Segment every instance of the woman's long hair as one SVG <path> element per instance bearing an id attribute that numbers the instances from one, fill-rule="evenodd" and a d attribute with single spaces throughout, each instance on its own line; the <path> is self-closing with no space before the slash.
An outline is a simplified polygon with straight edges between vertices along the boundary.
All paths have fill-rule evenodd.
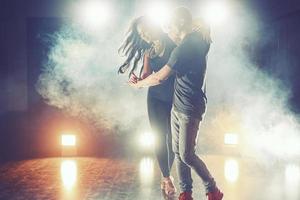
<path id="1" fill-rule="evenodd" d="M 118 73 L 122 74 L 126 72 L 130 69 L 129 76 L 135 71 L 138 66 L 139 61 L 143 61 L 144 55 L 147 50 L 151 48 L 151 45 L 144 41 L 140 36 L 137 29 L 138 25 L 145 19 L 144 15 L 133 20 L 127 32 L 126 37 L 123 43 L 119 49 L 118 51 L 121 55 L 126 57 L 125 61 L 124 62 L 119 68 Z M 141 73 L 143 67 L 141 67 L 140 72 Z"/>

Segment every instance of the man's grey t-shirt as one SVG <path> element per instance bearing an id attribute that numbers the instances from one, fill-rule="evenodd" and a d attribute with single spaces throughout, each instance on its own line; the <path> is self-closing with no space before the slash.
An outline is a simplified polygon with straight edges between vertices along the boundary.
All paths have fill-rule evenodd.
<path id="1" fill-rule="evenodd" d="M 173 51 L 167 64 L 169 66 L 176 72 L 175 87 L 174 97 L 173 102 L 174 109 L 178 111 L 188 115 L 197 117 L 201 117 L 205 111 L 206 97 L 204 93 L 203 89 L 205 78 L 207 64 L 207 55 L 211 44 L 204 40 L 201 34 L 196 32 L 194 32 L 187 35 L 178 46 Z"/>

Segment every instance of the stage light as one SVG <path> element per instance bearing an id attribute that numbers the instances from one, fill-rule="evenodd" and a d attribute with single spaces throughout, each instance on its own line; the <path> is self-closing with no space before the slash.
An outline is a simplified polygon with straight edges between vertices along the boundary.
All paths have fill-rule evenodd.
<path id="1" fill-rule="evenodd" d="M 157 25 L 161 25 L 164 26 L 169 21 L 171 12 L 170 11 L 170 4 L 169 6 L 166 2 L 158 1 L 150 1 L 152 2 L 145 6 L 146 10 L 146 15 L 151 22 Z"/>
<path id="2" fill-rule="evenodd" d="M 224 0 L 212 0 L 214 1 L 210 1 L 207 5 L 203 7 L 202 12 L 203 13 L 202 16 L 207 24 L 212 25 L 217 25 L 224 21 L 228 16 L 228 6 L 226 5 Z"/>
<path id="3" fill-rule="evenodd" d="M 75 161 L 71 160 L 63 160 L 61 164 L 61 168 L 60 173 L 61 171 L 61 177 L 63 185 L 67 190 L 69 190 L 73 188 L 76 182 L 77 178 L 77 166 Z"/>
<path id="4" fill-rule="evenodd" d="M 229 145 L 237 145 L 238 143 L 238 135 L 234 133 L 226 133 L 224 136 L 224 144 Z"/>
<path id="5" fill-rule="evenodd" d="M 76 136 L 74 134 L 70 134 L 67 133 L 63 134 L 61 136 L 61 144 L 64 146 L 75 146 L 76 144 Z"/>
<path id="6" fill-rule="evenodd" d="M 155 143 L 155 138 L 153 134 L 149 132 L 144 132 L 146 133 L 141 134 L 139 138 L 139 143 L 142 148 L 147 149 L 154 149 Z"/>
<path id="7" fill-rule="evenodd" d="M 77 17 L 79 22 L 80 22 L 88 28 L 95 29 L 99 28 L 110 20 L 111 14 L 112 12 L 108 3 L 109 2 L 98 0 L 86 0 L 88 1 L 83 1 L 78 4 L 77 11 Z"/>
<path id="8" fill-rule="evenodd" d="M 61 155 L 64 156 L 76 156 L 77 154 L 77 147 L 76 134 L 69 131 L 65 131 L 61 133 Z"/>
<path id="9" fill-rule="evenodd" d="M 225 161 L 224 170 L 224 174 L 227 181 L 232 183 L 237 181 L 237 180 L 239 176 L 239 165 L 237 161 L 233 159 L 230 159 Z"/>

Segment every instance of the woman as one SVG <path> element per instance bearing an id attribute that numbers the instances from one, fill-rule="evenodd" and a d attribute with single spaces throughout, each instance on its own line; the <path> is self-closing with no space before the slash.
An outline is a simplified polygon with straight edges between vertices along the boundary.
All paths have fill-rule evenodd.
<path id="1" fill-rule="evenodd" d="M 168 61 L 171 53 L 176 46 L 168 36 L 168 35 L 164 33 L 160 27 L 149 22 L 146 17 L 142 16 L 134 20 L 131 25 L 125 40 L 119 51 L 124 54 L 127 58 L 124 63 L 120 66 L 119 73 L 124 73 L 129 69 L 130 82 L 134 82 L 138 79 L 143 79 L 145 78 L 154 72 L 159 71 Z M 164 83 L 158 86 L 149 87 L 147 98 L 148 115 L 151 127 L 157 139 L 155 151 L 156 157 L 163 177 L 161 183 L 162 193 L 165 199 L 172 199 L 175 197 L 176 189 L 173 182 L 173 179 L 170 174 L 174 159 L 174 155 L 172 148 L 171 128 L 170 121 L 172 102 L 174 90 L 174 76 L 172 76 Z M 144 62 L 139 73 L 139 78 L 133 73 L 137 70 L 139 61 Z"/>

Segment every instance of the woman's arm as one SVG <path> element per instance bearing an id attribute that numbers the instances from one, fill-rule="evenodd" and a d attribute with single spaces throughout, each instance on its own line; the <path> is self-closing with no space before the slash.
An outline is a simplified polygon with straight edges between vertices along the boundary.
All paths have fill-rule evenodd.
<path id="1" fill-rule="evenodd" d="M 141 75 L 141 77 L 140 78 L 133 73 L 131 75 L 128 81 L 128 83 L 137 83 L 138 80 L 141 80 L 146 78 L 150 75 L 152 74 L 152 70 L 150 64 L 150 59 L 148 54 L 147 53 L 144 55 L 143 64 L 143 69 Z"/>

